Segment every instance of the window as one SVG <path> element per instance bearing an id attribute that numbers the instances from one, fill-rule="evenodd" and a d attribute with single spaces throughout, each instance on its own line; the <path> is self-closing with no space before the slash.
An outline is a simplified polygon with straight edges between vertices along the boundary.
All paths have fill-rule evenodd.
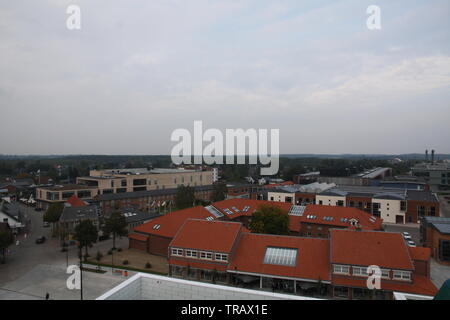
<path id="1" fill-rule="evenodd" d="M 436 211 L 435 207 L 430 207 L 429 210 L 429 215 L 431 216 L 435 216 L 436 215 Z"/>
<path id="2" fill-rule="evenodd" d="M 407 281 L 411 280 L 411 272 L 407 271 L 404 271 L 394 270 L 393 277 L 393 279 L 398 280 Z"/>
<path id="3" fill-rule="evenodd" d="M 227 262 L 228 260 L 228 255 L 226 254 L 215 254 L 215 260 L 220 261 L 222 261 Z"/>
<path id="4" fill-rule="evenodd" d="M 440 240 L 439 243 L 439 259 L 442 261 L 450 261 L 450 240 Z"/>
<path id="5" fill-rule="evenodd" d="M 349 266 L 339 265 L 333 265 L 333 273 L 338 274 L 349 274 L 349 270 L 350 268 Z"/>
<path id="6" fill-rule="evenodd" d="M 349 295 L 348 288 L 346 287 L 334 287 L 334 296 L 337 297 L 348 298 L 348 293 Z"/>
<path id="7" fill-rule="evenodd" d="M 263 263 L 268 264 L 280 265 L 289 266 L 295 266 L 296 264 L 297 250 L 298 249 L 288 248 L 267 247 Z"/>
<path id="8" fill-rule="evenodd" d="M 381 269 L 382 274 L 382 278 L 386 279 L 390 279 L 390 270 L 388 269 Z"/>
<path id="9" fill-rule="evenodd" d="M 73 194 L 74 196 L 74 192 L 62 192 L 62 199 L 64 200 L 70 198 Z"/>
<path id="10" fill-rule="evenodd" d="M 418 215 L 420 216 L 424 216 L 425 214 L 425 207 L 423 206 L 418 206 L 418 210 L 416 211 L 418 211 Z"/>
<path id="11" fill-rule="evenodd" d="M 400 211 L 406 211 L 407 209 L 407 205 L 406 201 L 401 201 L 400 204 Z"/>
<path id="12" fill-rule="evenodd" d="M 321 200 L 319 200 L 319 205 L 323 205 L 323 201 Z"/>
<path id="13" fill-rule="evenodd" d="M 175 256 L 183 256 L 183 250 L 181 249 L 176 248 L 172 248 L 172 255 Z"/>
<path id="14" fill-rule="evenodd" d="M 343 207 L 344 205 L 344 201 L 342 200 L 338 200 L 337 202 L 337 206 L 339 206 Z"/>
<path id="15" fill-rule="evenodd" d="M 128 180 L 124 179 L 122 180 L 121 181 L 121 185 L 122 187 L 127 186 L 127 181 Z"/>
<path id="16" fill-rule="evenodd" d="M 133 185 L 135 186 L 139 186 L 146 185 L 147 181 L 146 179 L 134 179 L 133 181 Z"/>
<path id="17" fill-rule="evenodd" d="M 368 276 L 367 271 L 367 267 L 359 267 L 353 266 L 352 268 L 352 272 L 354 276 Z"/>
<path id="18" fill-rule="evenodd" d="M 202 251 L 201 253 L 200 251 L 200 259 L 208 260 L 212 260 L 212 253 L 208 252 L 206 252 Z"/>
<path id="19" fill-rule="evenodd" d="M 193 250 L 186 250 L 186 257 L 192 257 L 197 258 L 197 251 Z"/>
<path id="20" fill-rule="evenodd" d="M 91 191 L 78 191 L 77 194 L 78 198 L 87 198 L 91 197 Z"/>

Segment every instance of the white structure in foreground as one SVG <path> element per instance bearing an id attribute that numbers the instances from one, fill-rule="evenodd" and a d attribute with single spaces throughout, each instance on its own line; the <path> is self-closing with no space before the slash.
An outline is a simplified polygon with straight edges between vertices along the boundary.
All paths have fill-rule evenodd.
<path id="1" fill-rule="evenodd" d="M 225 286 L 186 280 L 144 273 L 138 273 L 119 285 L 100 296 L 95 300 L 320 300 L 312 298 L 294 295 L 290 295 L 238 288 L 229 286 Z"/>

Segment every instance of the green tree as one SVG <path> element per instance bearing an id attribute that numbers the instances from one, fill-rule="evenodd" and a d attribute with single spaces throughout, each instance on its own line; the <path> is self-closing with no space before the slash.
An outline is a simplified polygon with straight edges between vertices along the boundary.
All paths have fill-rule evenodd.
<path id="1" fill-rule="evenodd" d="M 187 186 L 182 185 L 177 188 L 177 192 L 175 198 L 175 205 L 177 209 L 183 209 L 192 207 L 195 203 L 195 195 L 193 187 Z"/>
<path id="2" fill-rule="evenodd" d="M 55 225 L 59 220 L 61 216 L 64 206 L 62 203 L 55 203 L 50 205 L 46 212 L 44 213 L 43 220 L 46 222 L 52 223 L 52 229 L 54 232 L 54 227 Z"/>
<path id="3" fill-rule="evenodd" d="M 213 192 L 211 196 L 211 201 L 214 202 L 225 200 L 228 190 L 226 184 L 224 183 L 215 183 L 213 187 Z"/>
<path id="4" fill-rule="evenodd" d="M 14 241 L 12 233 L 9 231 L 1 231 L 0 234 L 0 250 L 2 254 L 1 264 L 2 263 L 3 265 L 6 261 L 6 251 L 7 249 L 13 242 Z"/>
<path id="5" fill-rule="evenodd" d="M 103 230 L 106 234 L 112 234 L 113 238 L 113 249 L 115 249 L 115 244 L 116 236 L 124 236 L 128 234 L 126 218 L 118 211 L 114 211 L 109 218 L 105 219 L 105 222 Z"/>
<path id="6" fill-rule="evenodd" d="M 88 254 L 88 248 L 94 243 L 97 241 L 98 234 L 98 230 L 97 229 L 94 225 L 91 220 L 82 220 L 75 228 L 75 230 L 74 239 L 78 241 L 79 242 L 80 254 L 82 248 L 85 248 L 85 255 L 87 258 Z"/>
<path id="7" fill-rule="evenodd" d="M 258 208 L 252 215 L 251 222 L 249 226 L 250 230 L 254 233 L 274 234 L 281 235 L 287 235 L 289 232 L 289 218 L 287 214 L 281 209 L 277 207 L 268 205 L 263 205 Z"/>

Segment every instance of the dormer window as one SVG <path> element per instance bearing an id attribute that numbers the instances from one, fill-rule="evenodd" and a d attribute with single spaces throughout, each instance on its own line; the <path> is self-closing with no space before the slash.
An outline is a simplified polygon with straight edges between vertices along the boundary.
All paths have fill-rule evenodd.
<path id="1" fill-rule="evenodd" d="M 393 274 L 393 278 L 394 280 L 409 281 L 411 280 L 411 272 L 407 271 L 394 270 Z"/>

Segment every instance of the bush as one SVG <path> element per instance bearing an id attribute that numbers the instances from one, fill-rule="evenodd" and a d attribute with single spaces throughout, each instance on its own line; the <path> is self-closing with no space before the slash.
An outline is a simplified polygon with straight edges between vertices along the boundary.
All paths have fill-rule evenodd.
<path id="1" fill-rule="evenodd" d="M 150 269 L 152 266 L 148 261 L 145 265 L 145 268 Z"/>
<path id="2" fill-rule="evenodd" d="M 99 261 L 102 259 L 103 255 L 100 251 L 98 251 L 96 256 L 96 260 Z"/>
<path id="3" fill-rule="evenodd" d="M 123 263 L 123 265 L 128 265 L 129 263 L 129 261 L 128 260 L 124 260 Z"/>

